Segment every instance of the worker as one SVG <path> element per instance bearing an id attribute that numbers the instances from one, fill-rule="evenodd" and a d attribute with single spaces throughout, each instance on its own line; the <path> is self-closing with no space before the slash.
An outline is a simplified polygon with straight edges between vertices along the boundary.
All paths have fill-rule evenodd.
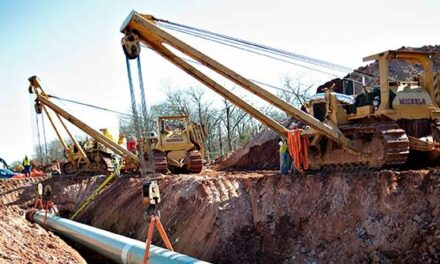
<path id="1" fill-rule="evenodd" d="M 298 174 L 298 171 L 295 166 L 294 160 L 289 154 L 289 156 L 291 160 L 291 162 L 289 163 L 291 163 L 289 171 L 289 174 L 296 175 Z"/>
<path id="2" fill-rule="evenodd" d="M 298 171 L 295 166 L 294 157 L 289 154 L 290 160 L 289 173 L 295 175 L 299 174 L 298 173 Z M 298 121 L 298 123 L 292 123 L 290 127 L 291 130 L 295 130 L 301 127 L 301 125 Z M 289 148 L 287 152 L 289 153 L 289 152 Z M 289 144 L 288 145 L 289 147 Z"/>
<path id="3" fill-rule="evenodd" d="M 279 137 L 279 141 L 280 165 L 280 174 L 285 175 L 286 175 L 290 172 L 289 171 L 291 160 L 290 155 L 288 149 L 288 145 L 286 139 L 280 138 Z"/>
<path id="4" fill-rule="evenodd" d="M 24 157 L 22 164 L 24 168 L 24 171 L 25 177 L 30 177 L 31 175 L 31 163 L 27 155 L 25 155 L 25 159 Z"/>
<path id="5" fill-rule="evenodd" d="M 118 157 L 115 153 L 113 156 L 112 154 L 112 163 L 115 171 L 116 169 L 117 171 L 117 167 L 118 168 L 120 164 L 120 160 L 119 155 Z M 120 175 L 120 171 L 118 171 L 116 175 L 117 176 L 119 177 Z"/>

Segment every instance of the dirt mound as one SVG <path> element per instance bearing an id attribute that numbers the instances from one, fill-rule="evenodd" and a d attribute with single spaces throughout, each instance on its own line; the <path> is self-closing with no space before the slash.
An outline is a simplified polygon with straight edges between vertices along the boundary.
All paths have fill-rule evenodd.
<path id="1" fill-rule="evenodd" d="M 35 224 L 30 224 L 24 217 L 25 210 L 33 206 L 35 194 L 36 185 L 41 182 L 44 184 L 50 184 L 54 193 L 53 199 L 62 213 L 66 212 L 70 212 L 77 208 L 82 201 L 103 181 L 102 177 L 81 178 L 65 177 L 46 177 L 44 178 L 29 178 L 17 180 L 13 179 L 0 180 L 0 232 L 1 236 L 0 241 L 0 263 L 87 263 L 80 255 L 80 254 L 58 237 Z"/>
<path id="2" fill-rule="evenodd" d="M 253 138 L 244 146 L 234 152 L 223 160 L 217 160 L 216 165 L 225 170 L 231 169 L 238 170 L 251 170 L 276 169 L 279 165 L 279 156 L 277 155 L 279 146 L 277 140 L 279 135 L 273 131 L 268 129 L 266 129 Z"/>
<path id="3" fill-rule="evenodd" d="M 166 176 L 159 181 L 163 200 L 161 212 L 163 223 L 177 251 L 216 263 L 306 263 L 321 262 L 332 263 L 413 263 L 417 262 L 432 263 L 440 261 L 440 188 L 440 171 L 421 171 L 366 173 L 359 175 L 338 174 L 322 175 L 310 175 L 296 178 L 282 177 L 267 171 L 250 173 L 234 172 L 208 172 L 209 176 L 199 175 Z M 141 203 L 141 179 L 122 178 L 117 180 L 79 219 L 88 224 L 140 240 L 145 240 L 147 223 L 143 218 L 143 207 Z M 155 236 L 154 243 L 160 245 L 160 240 Z"/>
<path id="4" fill-rule="evenodd" d="M 33 185 L 40 181 L 35 179 L 24 179 L 22 180 L 0 180 L 1 193 L 0 198 L 1 202 L 0 207 L 0 263 L 75 263 L 86 263 L 84 259 L 73 249 L 61 239 L 50 232 L 35 224 L 29 223 L 24 217 L 24 210 L 17 205 L 23 203 L 27 199 L 26 195 L 22 196 L 20 195 L 35 187 Z"/>
<path id="5" fill-rule="evenodd" d="M 415 64 L 410 64 L 406 62 L 397 60 L 391 60 L 389 66 L 389 76 L 394 80 L 402 80 L 400 81 L 412 80 L 416 76 L 422 73 L 422 69 L 421 65 Z M 362 87 L 360 83 L 362 82 L 362 74 L 366 74 L 366 78 L 365 80 L 367 85 L 379 85 L 379 70 L 377 61 L 364 66 L 360 67 L 343 78 L 352 79 L 359 82 L 355 84 L 355 89 L 356 93 L 362 93 Z M 440 45 L 430 45 L 418 48 L 402 47 L 397 50 L 406 50 L 427 51 L 436 53 L 433 57 L 433 63 L 434 71 L 440 71 Z M 340 78 L 336 78 L 318 87 L 316 92 L 323 92 L 323 88 L 329 88 L 332 84 L 336 84 L 334 88 L 336 92 L 343 92 L 342 81 Z M 367 76 L 373 76 L 371 78 Z"/>
<path id="6" fill-rule="evenodd" d="M 268 129 L 265 129 L 253 138 L 245 145 L 232 153 L 227 157 L 216 160 L 215 165 L 222 170 L 273 170 L 279 168 L 279 148 L 278 141 L 279 135 L 272 130 Z M 283 123 L 286 127 L 290 126 L 293 120 L 285 121 Z"/>

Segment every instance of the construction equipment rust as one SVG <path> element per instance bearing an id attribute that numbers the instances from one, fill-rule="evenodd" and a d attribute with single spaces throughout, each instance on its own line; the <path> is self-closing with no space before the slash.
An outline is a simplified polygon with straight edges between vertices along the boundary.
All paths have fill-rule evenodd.
<path id="1" fill-rule="evenodd" d="M 367 90 L 349 104 L 329 88 L 322 96 L 308 101 L 305 105 L 306 111 L 301 111 L 247 79 L 155 25 L 158 20 L 154 16 L 141 14 L 132 11 L 121 27 L 121 32 L 125 34 L 122 40 L 123 47 L 127 57 L 134 58 L 138 57 L 142 43 L 249 114 L 284 137 L 288 137 L 289 130 L 241 99 L 175 54 L 168 46 L 177 50 L 285 112 L 293 118 L 302 122 L 308 126 L 301 135 L 309 137 L 308 159 L 310 163 L 310 169 L 317 170 L 329 167 L 357 167 L 380 168 L 405 164 L 410 152 L 422 151 L 429 153 L 437 153 L 439 148 L 438 126 L 440 110 L 438 104 L 433 99 L 438 92 L 434 91 L 431 53 L 406 51 L 389 51 L 365 58 L 365 60 L 379 60 L 381 85 L 379 89 Z M 425 72 L 417 82 L 403 82 L 390 85 L 388 81 L 388 63 L 392 58 L 422 64 Z"/>

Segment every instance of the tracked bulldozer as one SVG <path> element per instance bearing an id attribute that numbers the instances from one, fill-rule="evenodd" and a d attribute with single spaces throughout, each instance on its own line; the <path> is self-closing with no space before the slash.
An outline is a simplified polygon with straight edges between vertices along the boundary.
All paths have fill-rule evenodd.
<path id="1" fill-rule="evenodd" d="M 128 150 L 86 124 L 51 101 L 51 96 L 44 91 L 39 80 L 35 75 L 29 78 L 29 92 L 36 95 L 35 108 L 37 114 L 45 113 L 54 129 L 59 140 L 64 149 L 67 159 L 62 165 L 62 171 L 66 174 L 105 174 L 111 172 L 115 169 L 112 160 L 112 155 L 118 155 L 123 159 L 128 171 L 139 171 L 140 162 L 136 148 L 132 151 Z M 155 172 L 166 173 L 170 171 L 174 173 L 200 173 L 203 167 L 204 145 L 206 134 L 205 127 L 191 122 L 187 116 L 164 116 L 158 118 L 158 134 L 146 137 L 141 140 L 143 148 L 147 172 Z M 83 142 L 77 141 L 68 128 L 66 122 L 70 123 L 85 132 L 89 137 Z M 54 123 L 56 117 L 62 127 L 67 133 L 72 143 L 68 145 L 61 134 L 61 129 Z M 149 145 L 153 154 L 153 160 L 148 160 Z"/>
<path id="2" fill-rule="evenodd" d="M 363 61 L 378 60 L 380 77 L 380 87 L 368 87 L 350 103 L 341 103 L 337 94 L 328 89 L 324 95 L 316 97 L 308 101 L 306 105 L 307 112 L 319 120 L 336 127 L 361 151 L 361 155 L 353 154 L 338 148 L 337 143 L 319 137 L 319 131 L 304 131 L 313 138 L 310 148 L 309 161 L 315 169 L 325 166 L 338 166 L 343 165 L 350 166 L 365 165 L 375 168 L 387 167 L 405 164 L 410 154 L 417 154 L 425 153 L 428 158 L 433 159 L 438 157 L 440 140 L 439 135 L 440 129 L 439 122 L 440 108 L 435 98 L 439 88 L 434 85 L 432 61 L 432 53 L 415 51 L 396 51 L 392 50 L 366 57 Z M 401 60 L 411 63 L 420 63 L 423 68 L 423 73 L 412 81 L 389 81 L 388 67 L 390 60 Z"/>
<path id="3" fill-rule="evenodd" d="M 410 153 L 422 152 L 434 157 L 439 151 L 439 117 L 440 113 L 439 102 L 433 98 L 439 97 L 439 88 L 433 77 L 432 54 L 428 52 L 404 51 L 387 51 L 364 58 L 365 61 L 378 60 L 380 72 L 380 87 L 366 91 L 355 98 L 348 99 L 332 91 L 330 86 L 324 93 L 309 100 L 304 107 L 306 111 L 298 109 L 249 80 L 164 30 L 157 25 L 168 21 L 132 11 L 121 27 L 121 31 L 124 35 L 122 42 L 123 48 L 128 58 L 138 58 L 142 43 L 172 63 L 282 136 L 288 138 L 289 130 L 263 113 L 181 58 L 176 50 L 180 52 L 278 108 L 288 115 L 306 125 L 301 135 L 309 138 L 310 145 L 307 150 L 309 169 L 316 170 L 327 168 L 354 168 L 358 167 L 377 168 L 400 166 L 406 163 Z M 413 82 L 389 82 L 388 69 L 389 61 L 394 59 L 421 64 L 424 70 L 418 80 Z"/>
<path id="4" fill-rule="evenodd" d="M 158 128 L 158 135 L 150 138 L 153 151 L 156 172 L 165 173 L 169 170 L 173 173 L 200 173 L 203 167 L 204 148 L 204 144 L 206 136 L 206 132 L 203 126 L 190 122 L 188 116 L 163 116 L 158 118 L 157 126 Z"/>
<path id="5" fill-rule="evenodd" d="M 93 138 L 89 138 L 82 142 L 78 142 L 79 148 L 73 143 L 68 146 L 68 152 L 70 152 L 71 159 L 67 162 L 63 163 L 61 167 L 61 171 L 65 174 L 71 175 L 72 174 L 82 173 L 95 174 L 106 174 L 113 171 L 115 169 L 112 160 L 113 151 L 101 144 Z"/>

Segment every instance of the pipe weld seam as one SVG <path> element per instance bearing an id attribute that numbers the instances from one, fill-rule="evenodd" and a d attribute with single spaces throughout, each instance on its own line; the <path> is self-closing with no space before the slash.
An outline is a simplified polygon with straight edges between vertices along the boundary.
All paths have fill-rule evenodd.
<path id="1" fill-rule="evenodd" d="M 130 248 L 134 245 L 130 243 L 129 243 L 125 245 L 121 253 L 121 257 L 122 261 L 123 264 L 128 264 L 128 263 L 127 259 Z"/>

